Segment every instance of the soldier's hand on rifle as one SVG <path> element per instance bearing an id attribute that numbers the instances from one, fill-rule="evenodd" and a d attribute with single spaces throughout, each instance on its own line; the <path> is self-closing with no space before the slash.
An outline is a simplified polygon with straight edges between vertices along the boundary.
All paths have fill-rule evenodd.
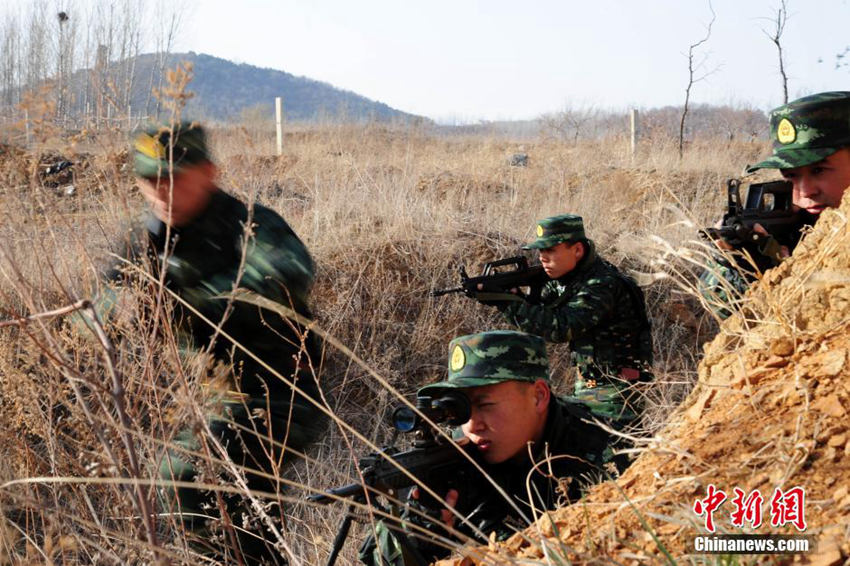
<path id="1" fill-rule="evenodd" d="M 755 233 L 767 237 L 761 247 L 760 251 L 769 257 L 774 257 L 777 259 L 784 259 L 790 256 L 790 251 L 788 247 L 784 245 L 780 245 L 773 239 L 768 231 L 760 223 L 755 223 L 751 230 Z M 735 249 L 729 242 L 719 237 L 715 242 L 720 249 L 727 251 L 731 251 Z M 715 228 L 722 228 L 722 220 L 715 224 Z"/>
<path id="2" fill-rule="evenodd" d="M 790 251 L 788 247 L 789 246 L 781 245 L 779 247 L 779 258 L 784 259 L 790 256 Z M 770 236 L 767 230 L 760 224 L 756 223 L 753 227 L 753 231 L 761 235 L 766 236 Z"/>
<path id="3" fill-rule="evenodd" d="M 719 237 L 714 240 L 715 244 L 721 249 L 725 251 L 731 251 L 735 248 L 724 239 Z M 714 228 L 719 229 L 723 227 L 723 220 L 721 219 L 715 223 Z"/>
<path id="4" fill-rule="evenodd" d="M 456 489 L 450 489 L 444 497 L 446 508 L 440 510 L 440 520 L 450 528 L 454 526 L 456 517 L 455 516 L 450 509 L 454 508 L 458 501 L 459 493 Z M 418 501 L 420 496 L 419 488 L 415 487 L 411 492 L 411 498 Z"/>

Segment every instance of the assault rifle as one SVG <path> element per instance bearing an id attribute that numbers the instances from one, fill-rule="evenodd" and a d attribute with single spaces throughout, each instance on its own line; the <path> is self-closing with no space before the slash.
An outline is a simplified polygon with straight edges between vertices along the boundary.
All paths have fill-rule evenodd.
<path id="1" fill-rule="evenodd" d="M 478 293 L 506 293 L 515 288 L 530 287 L 531 298 L 538 297 L 543 284 L 549 279 L 541 265 L 535 265 L 529 266 L 527 259 L 521 255 L 485 263 L 482 275 L 474 277 L 468 275 L 464 265 L 459 268 L 461 283 L 459 287 L 431 291 L 431 295 L 437 297 L 454 293 L 464 293 L 467 297 L 475 298 Z M 514 267 L 506 271 L 499 268 Z"/>
<path id="2" fill-rule="evenodd" d="M 742 201 L 740 189 L 741 182 L 737 179 L 729 179 L 727 183 L 727 209 L 719 228 L 706 228 L 700 232 L 702 237 L 713 240 L 724 240 L 735 249 L 746 249 L 756 261 L 760 269 L 770 268 L 776 258 L 774 254 L 763 248 L 771 236 L 778 242 L 786 245 L 792 241 L 799 231 L 799 213 L 794 210 L 792 199 L 792 184 L 788 181 L 776 181 L 751 184 L 748 189 L 746 201 Z M 759 233 L 755 229 L 756 224 L 761 225 L 769 235 Z"/>
<path id="3" fill-rule="evenodd" d="M 364 501 L 367 493 L 395 497 L 400 490 L 417 485 L 425 485 L 448 489 L 458 482 L 462 463 L 467 459 L 461 454 L 462 448 L 438 434 L 418 413 L 425 414 L 433 423 L 459 426 L 470 419 L 471 411 L 469 399 L 460 391 L 449 391 L 436 398 L 421 396 L 416 399 L 416 407 L 419 413 L 406 406 L 397 408 L 393 413 L 392 421 L 395 431 L 414 434 L 413 447 L 405 452 L 392 447 L 369 454 L 359 460 L 359 464 L 363 481 L 331 489 L 325 492 L 308 496 L 310 502 L 326 504 L 342 498 L 349 498 L 353 500 L 335 538 L 326 566 L 333 566 L 346 539 L 353 519 L 356 503 Z M 427 508 L 439 508 L 442 504 L 421 489 L 419 501 Z"/>

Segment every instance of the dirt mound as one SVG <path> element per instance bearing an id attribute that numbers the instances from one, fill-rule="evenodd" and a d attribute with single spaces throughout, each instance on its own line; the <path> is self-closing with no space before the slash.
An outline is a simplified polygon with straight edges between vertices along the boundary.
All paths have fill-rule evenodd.
<path id="1" fill-rule="evenodd" d="M 705 357 L 699 368 L 699 383 L 659 435 L 648 441 L 646 450 L 620 479 L 597 485 L 583 503 L 557 511 L 524 534 L 477 552 L 536 560 L 556 553 L 573 561 L 588 562 L 603 556 L 621 563 L 635 564 L 656 559 L 686 560 L 693 555 L 692 536 L 706 533 L 705 518 L 694 513 L 695 501 L 705 499 L 710 484 L 729 497 L 713 516 L 717 533 L 797 534 L 798 528 L 790 524 L 770 525 L 778 510 L 771 503 L 778 489 L 786 494 L 796 486 L 805 489 L 805 533 L 817 539 L 816 552 L 803 556 L 762 555 L 754 561 L 811 563 L 827 566 L 842 564 L 850 554 L 850 481 L 850 321 L 850 198 L 846 198 L 840 210 L 826 211 L 815 229 L 798 248 L 793 257 L 767 275 L 751 292 L 747 311 L 724 322 L 719 335 L 705 347 Z M 757 489 L 763 498 L 761 509 L 764 522 L 758 529 L 744 522 L 744 529 L 732 525 L 734 488 L 749 494 Z"/>
<path id="2" fill-rule="evenodd" d="M 511 192 L 512 188 L 502 181 L 494 179 L 483 179 L 470 175 L 455 173 L 448 171 L 442 171 L 435 174 L 424 175 L 417 180 L 416 191 L 432 194 L 440 198 L 445 198 L 450 195 L 469 193 L 482 193 L 490 195 L 500 195 Z"/>

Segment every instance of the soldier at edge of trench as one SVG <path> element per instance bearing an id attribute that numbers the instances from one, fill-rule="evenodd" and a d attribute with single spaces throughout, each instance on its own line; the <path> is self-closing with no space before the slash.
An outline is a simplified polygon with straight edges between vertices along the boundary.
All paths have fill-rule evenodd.
<path id="1" fill-rule="evenodd" d="M 776 108 L 770 112 L 770 136 L 773 148 L 772 155 L 763 161 L 746 169 L 748 174 L 764 169 L 778 170 L 783 177 L 792 183 L 792 202 L 798 213 L 797 229 L 789 239 L 779 241 L 772 236 L 765 239 L 759 251 L 773 267 L 789 257 L 801 239 L 805 227 L 814 226 L 824 210 L 840 206 L 843 195 L 850 185 L 850 90 L 818 93 L 800 98 Z M 718 316 L 726 319 L 737 308 L 741 297 L 756 278 L 753 268 L 740 254 L 722 254 L 717 253 L 700 277 L 699 286 L 701 292 Z M 732 247 L 724 240 L 717 243 L 722 250 L 732 251 Z M 768 235 L 759 225 L 761 234 Z"/>

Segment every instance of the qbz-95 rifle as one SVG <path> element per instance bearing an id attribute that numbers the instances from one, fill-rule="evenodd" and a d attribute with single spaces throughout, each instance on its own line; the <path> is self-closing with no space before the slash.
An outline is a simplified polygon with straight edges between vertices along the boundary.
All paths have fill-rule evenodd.
<path id="1" fill-rule="evenodd" d="M 724 240 L 734 249 L 747 250 L 762 270 L 771 267 L 778 259 L 778 250 L 765 250 L 764 246 L 772 236 L 777 243 L 787 245 L 791 243 L 799 231 L 799 213 L 793 208 L 792 182 L 786 181 L 775 181 L 763 183 L 753 183 L 748 188 L 746 201 L 742 201 L 740 189 L 740 179 L 729 179 L 727 183 L 728 205 L 720 227 L 707 228 L 699 232 L 703 237 L 714 240 Z M 767 235 L 755 230 L 757 224 L 763 227 Z"/>
<path id="2" fill-rule="evenodd" d="M 417 398 L 416 407 L 419 413 L 405 406 L 397 408 L 393 413 L 393 425 L 396 431 L 414 434 L 413 447 L 405 452 L 390 448 L 371 453 L 360 459 L 359 464 L 363 481 L 331 489 L 325 492 L 308 496 L 308 500 L 315 503 L 330 503 L 342 498 L 351 498 L 355 502 L 351 504 L 335 538 L 327 566 L 333 566 L 347 536 L 353 517 L 355 503 L 363 501 L 367 493 L 395 497 L 400 490 L 417 485 L 435 486 L 441 489 L 449 489 L 458 481 L 462 463 L 466 460 L 459 445 L 440 436 L 418 413 L 425 415 L 436 424 L 444 423 L 449 426 L 459 426 L 469 420 L 471 413 L 469 399 L 460 391 L 449 391 L 436 398 L 421 396 Z M 438 508 L 442 505 L 432 496 L 421 490 L 419 501 L 427 508 Z"/>
<path id="3" fill-rule="evenodd" d="M 529 287 L 531 298 L 538 295 L 542 286 L 548 279 L 542 265 L 529 265 L 527 259 L 522 256 L 515 256 L 486 263 L 481 275 L 474 277 L 468 275 L 464 265 L 459 268 L 461 283 L 459 287 L 432 291 L 431 295 L 437 297 L 453 293 L 464 293 L 467 297 L 475 298 L 480 293 L 506 293 L 515 288 Z M 512 267 L 514 268 L 506 271 L 499 268 Z"/>

